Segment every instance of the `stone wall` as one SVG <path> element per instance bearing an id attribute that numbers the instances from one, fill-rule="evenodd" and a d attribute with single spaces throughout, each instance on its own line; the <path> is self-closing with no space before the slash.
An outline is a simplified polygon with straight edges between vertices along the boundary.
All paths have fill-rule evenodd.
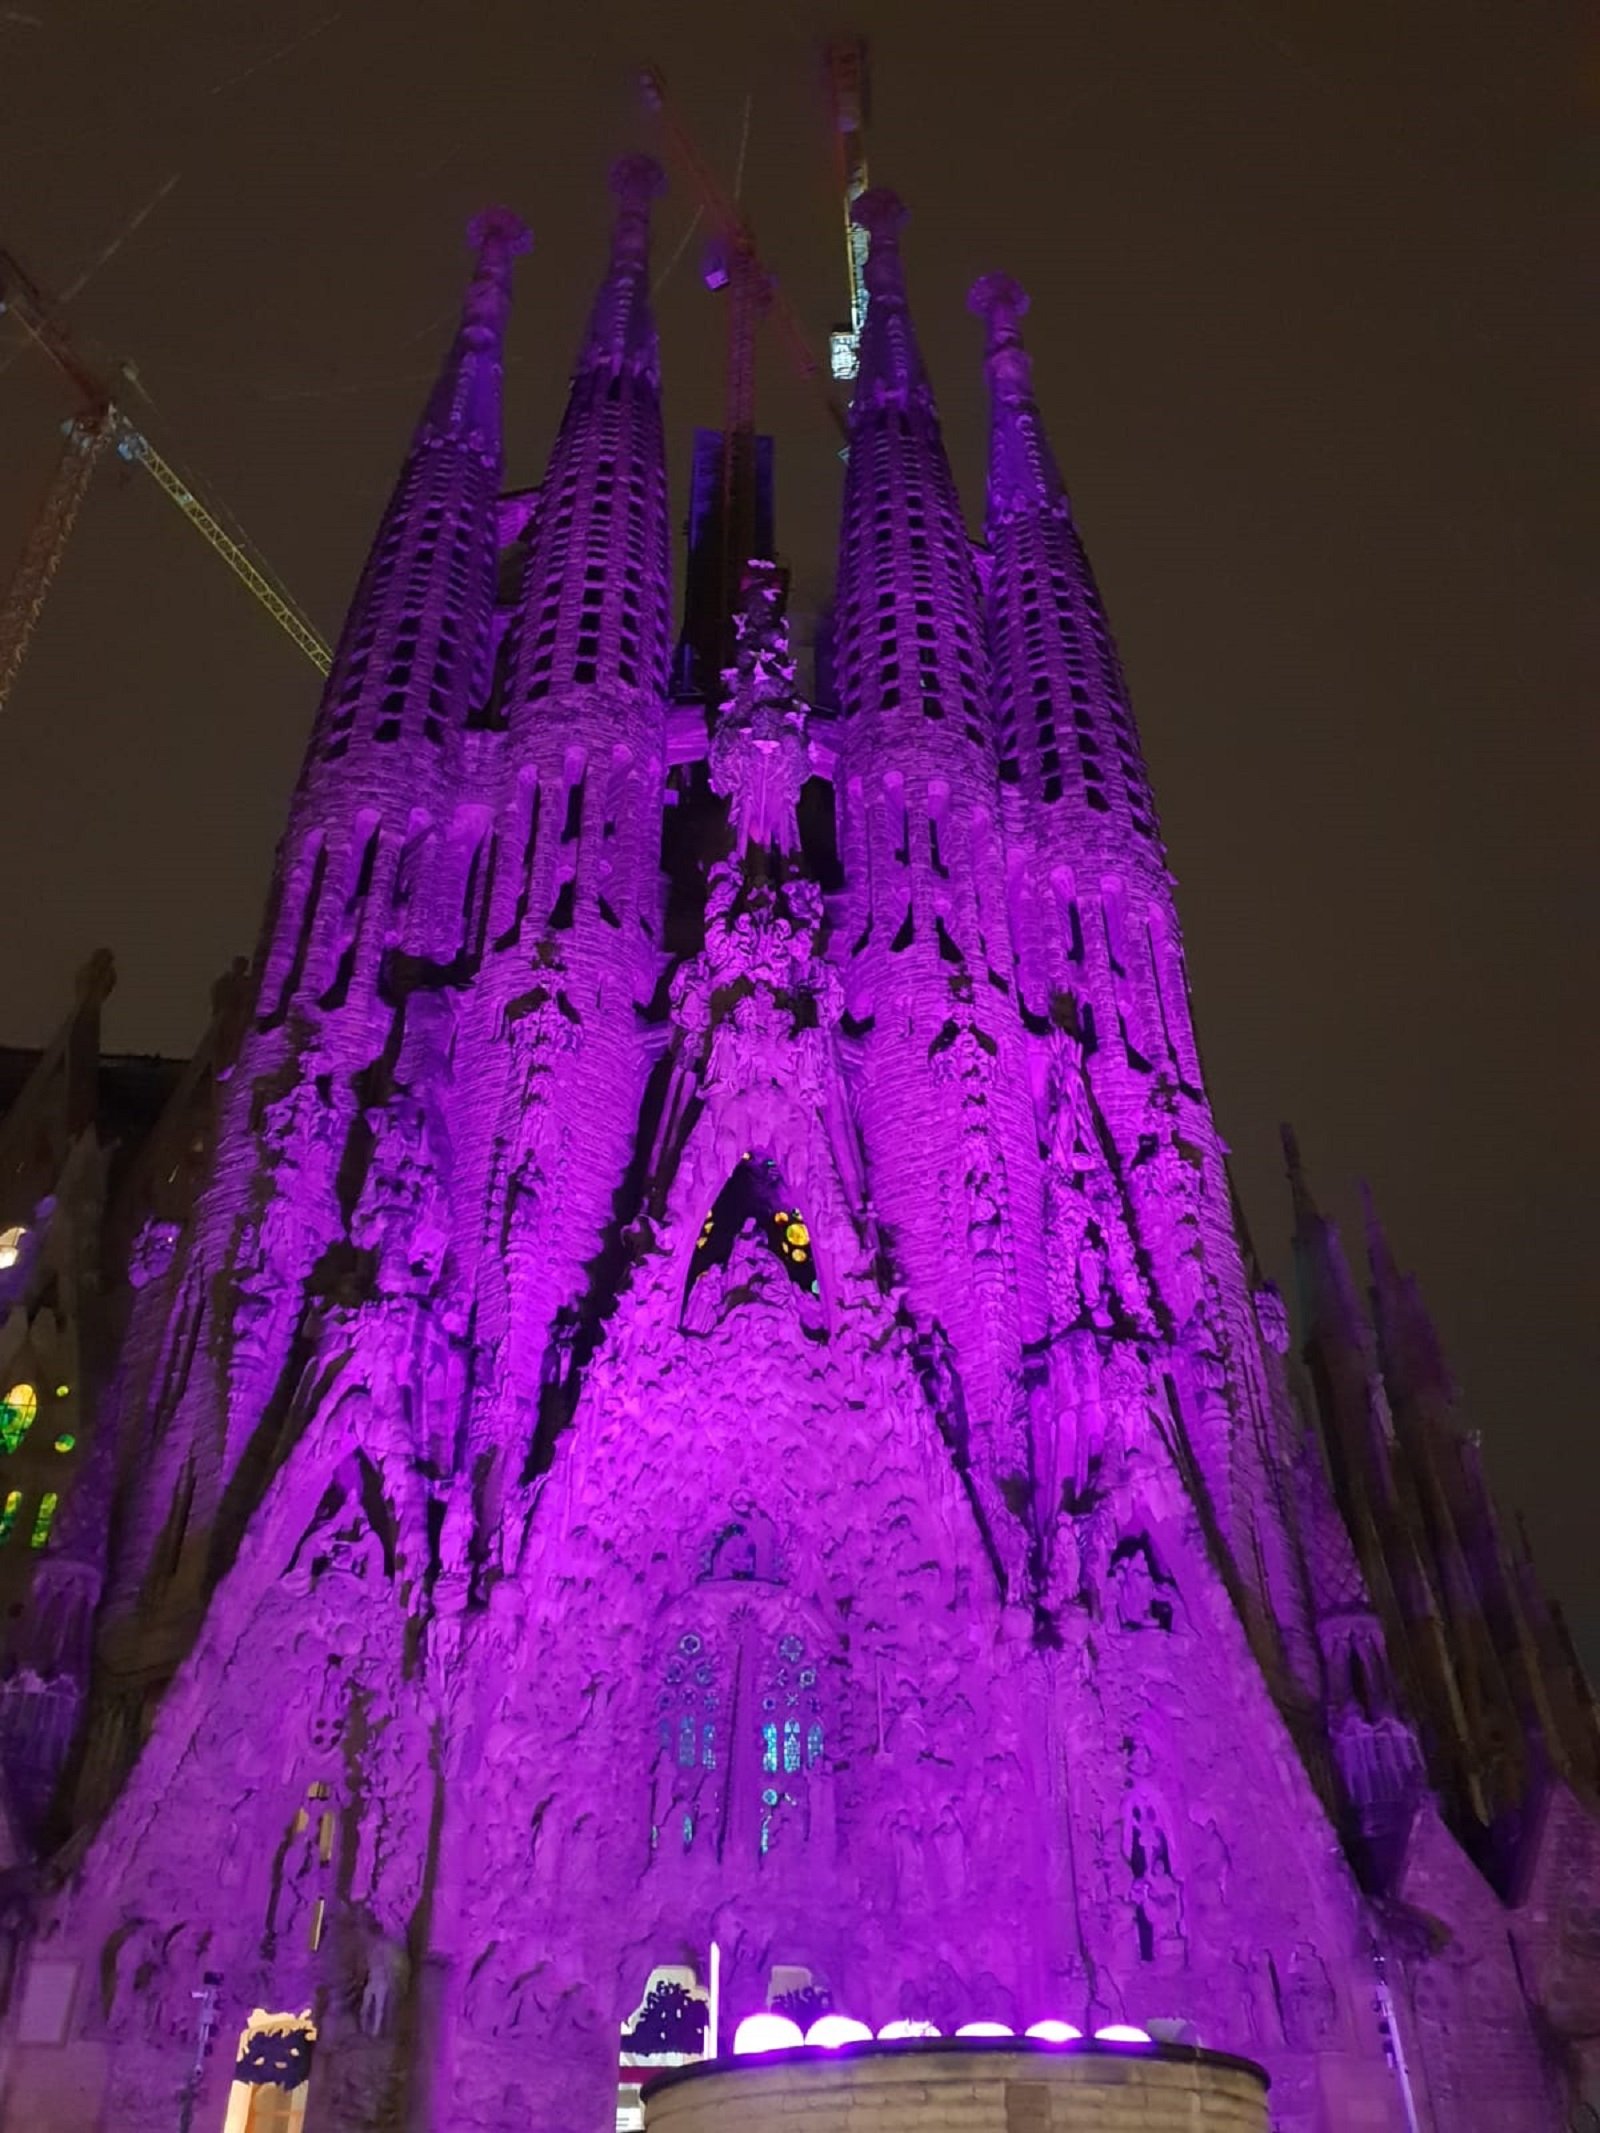
<path id="1" fill-rule="evenodd" d="M 1268 2133 L 1267 2084 L 1262 2072 L 1246 2061 L 1190 2050 L 969 2050 L 944 2042 L 935 2046 L 897 2046 L 853 2053 L 805 2052 L 743 2064 L 726 2064 L 656 2084 L 645 2092 L 646 2133 L 748 2133 L 781 2127 L 812 2133 Z"/>

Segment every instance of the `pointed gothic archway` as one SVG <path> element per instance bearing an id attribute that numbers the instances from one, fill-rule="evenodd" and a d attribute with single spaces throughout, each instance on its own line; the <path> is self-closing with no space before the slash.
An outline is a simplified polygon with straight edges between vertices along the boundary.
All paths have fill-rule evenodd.
<path id="1" fill-rule="evenodd" d="M 775 1157 L 750 1152 L 738 1161 L 705 1216 L 690 1254 L 684 1283 L 681 1322 L 685 1331 L 703 1331 L 741 1300 L 753 1300 L 774 1280 L 782 1280 L 793 1290 L 803 1316 L 823 1325 L 826 1306 L 815 1238 L 802 1206 L 785 1183 Z"/>

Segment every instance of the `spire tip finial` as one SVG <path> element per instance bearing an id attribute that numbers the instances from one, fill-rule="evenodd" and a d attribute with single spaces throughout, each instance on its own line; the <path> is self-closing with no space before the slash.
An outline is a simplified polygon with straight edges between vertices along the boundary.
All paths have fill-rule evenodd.
<path id="1" fill-rule="evenodd" d="M 633 153 L 618 158 L 612 165 L 609 174 L 610 189 L 622 208 L 645 212 L 652 201 L 666 191 L 666 174 L 660 162 L 649 154 Z"/>
<path id="2" fill-rule="evenodd" d="M 1014 335 L 1022 318 L 1027 315 L 1031 300 L 1025 287 L 1012 276 L 999 272 L 982 275 L 972 286 L 967 301 L 969 311 L 989 323 L 992 335 L 1000 328 L 1009 327 Z"/>
<path id="3" fill-rule="evenodd" d="M 1025 401 L 1031 394 L 1031 365 L 1022 341 L 1021 322 L 1029 310 L 1030 300 L 1024 285 L 1004 273 L 990 273 L 976 280 L 968 294 L 968 309 L 986 323 L 985 361 L 992 388 L 1002 401 Z"/>
<path id="4" fill-rule="evenodd" d="M 530 251 L 532 247 L 531 231 L 519 215 L 502 204 L 491 204 L 475 215 L 468 224 L 467 237 L 469 247 L 480 256 L 493 247 L 503 248 L 506 260 Z"/>
<path id="5" fill-rule="evenodd" d="M 1278 1129 L 1291 1196 L 1297 1218 L 1305 1219 L 1314 1216 L 1315 1210 L 1306 1178 L 1298 1137 L 1291 1123 L 1283 1122 Z"/>

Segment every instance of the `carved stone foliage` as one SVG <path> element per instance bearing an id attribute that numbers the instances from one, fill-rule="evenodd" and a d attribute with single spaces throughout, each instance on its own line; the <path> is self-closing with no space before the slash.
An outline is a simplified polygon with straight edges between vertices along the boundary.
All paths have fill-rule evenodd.
<path id="1" fill-rule="evenodd" d="M 1108 1140 L 1099 1126 L 1084 1070 L 1081 1043 L 1067 1031 L 1052 1032 L 1045 1125 L 1046 1171 L 1046 1228 L 1052 1317 L 1062 1331 L 1085 1325 L 1099 1332 L 1149 1333 L 1153 1327 L 1151 1296 L 1122 1191 L 1113 1169 Z"/>

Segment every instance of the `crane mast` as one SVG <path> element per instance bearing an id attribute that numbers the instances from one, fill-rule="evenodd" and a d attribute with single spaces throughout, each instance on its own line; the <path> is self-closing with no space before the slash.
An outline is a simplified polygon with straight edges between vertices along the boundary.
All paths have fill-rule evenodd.
<path id="1" fill-rule="evenodd" d="M 17 678 L 96 466 L 115 433 L 112 410 L 104 404 L 73 417 L 63 427 L 63 444 L 41 506 L 30 527 L 18 565 L 0 600 L 0 708 L 4 707 Z"/>

